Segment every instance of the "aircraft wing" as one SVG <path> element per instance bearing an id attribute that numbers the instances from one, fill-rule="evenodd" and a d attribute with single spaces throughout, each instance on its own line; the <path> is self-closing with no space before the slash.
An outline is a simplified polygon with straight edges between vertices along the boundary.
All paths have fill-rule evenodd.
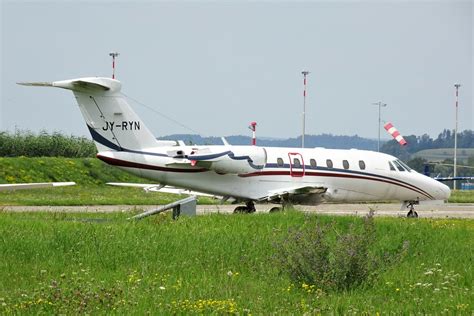
<path id="1" fill-rule="evenodd" d="M 435 177 L 434 179 L 441 182 L 452 181 L 457 180 L 474 180 L 474 177 L 466 176 L 467 177 L 461 176 L 459 177 Z"/>
<path id="2" fill-rule="evenodd" d="M 171 186 L 167 186 L 160 184 L 152 184 L 130 183 L 114 183 L 110 182 L 105 184 L 115 186 L 130 187 L 141 188 L 148 192 L 158 192 L 183 195 L 181 194 L 190 195 L 208 197 L 220 199 L 222 198 L 222 196 L 218 196 L 205 193 L 186 189 L 179 188 Z"/>
<path id="3" fill-rule="evenodd" d="M 260 198 L 259 201 L 276 202 L 278 203 L 284 201 L 292 202 L 296 202 L 304 204 L 305 202 L 313 204 L 322 202 L 323 196 L 326 192 L 328 188 L 320 186 L 295 186 L 286 188 L 267 192 L 269 194 Z"/>
<path id="4" fill-rule="evenodd" d="M 51 182 L 49 183 L 30 183 L 8 184 L 0 184 L 0 191 L 15 190 L 31 189 L 42 188 L 52 187 L 67 186 L 75 185 L 77 183 L 73 182 Z"/>

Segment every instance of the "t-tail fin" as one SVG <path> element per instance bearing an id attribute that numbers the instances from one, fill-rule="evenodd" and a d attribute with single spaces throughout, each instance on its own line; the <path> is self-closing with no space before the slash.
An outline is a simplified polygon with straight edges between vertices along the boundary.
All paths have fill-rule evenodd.
<path id="1" fill-rule="evenodd" d="M 121 88 L 121 83 L 114 79 L 98 77 L 92 78 L 84 78 L 52 82 L 24 83 L 18 84 L 32 86 L 46 86 L 55 87 L 72 90 L 75 96 L 80 109 L 93 139 L 99 151 L 116 151 L 139 150 L 159 146 L 157 140 L 132 109 L 120 92 Z"/>

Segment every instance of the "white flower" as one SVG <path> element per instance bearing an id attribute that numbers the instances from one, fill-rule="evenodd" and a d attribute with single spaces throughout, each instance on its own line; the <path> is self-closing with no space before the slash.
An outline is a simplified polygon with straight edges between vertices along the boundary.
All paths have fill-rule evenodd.
<path id="1" fill-rule="evenodd" d="M 227 273 L 228 276 L 231 277 L 233 276 L 233 272 L 229 270 Z"/>
<path id="2" fill-rule="evenodd" d="M 165 290 L 165 287 L 164 286 L 160 286 L 159 289 L 161 290 Z"/>

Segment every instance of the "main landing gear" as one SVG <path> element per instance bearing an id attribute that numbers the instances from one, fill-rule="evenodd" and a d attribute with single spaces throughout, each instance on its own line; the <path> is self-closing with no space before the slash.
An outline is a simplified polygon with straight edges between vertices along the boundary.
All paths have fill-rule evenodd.
<path id="1" fill-rule="evenodd" d="M 419 203 L 415 202 L 410 202 L 407 204 L 407 208 L 409 208 L 409 212 L 407 213 L 407 217 L 410 218 L 418 218 L 418 214 L 414 209 L 414 205 Z"/>
<path id="2" fill-rule="evenodd" d="M 248 201 L 245 206 L 239 206 L 235 208 L 234 213 L 254 213 L 256 210 L 255 206 L 253 201 Z"/>

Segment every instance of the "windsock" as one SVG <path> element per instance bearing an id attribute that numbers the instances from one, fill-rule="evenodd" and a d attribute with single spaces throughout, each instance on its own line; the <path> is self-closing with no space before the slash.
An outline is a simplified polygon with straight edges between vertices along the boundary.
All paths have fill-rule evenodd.
<path id="1" fill-rule="evenodd" d="M 249 129 L 252 130 L 252 145 L 256 146 L 256 129 L 257 123 L 255 122 L 251 122 L 249 126 Z"/>
<path id="2" fill-rule="evenodd" d="M 384 125 L 384 127 L 391 136 L 402 146 L 408 145 L 404 138 L 400 135 L 399 131 L 389 122 L 388 123 Z"/>

